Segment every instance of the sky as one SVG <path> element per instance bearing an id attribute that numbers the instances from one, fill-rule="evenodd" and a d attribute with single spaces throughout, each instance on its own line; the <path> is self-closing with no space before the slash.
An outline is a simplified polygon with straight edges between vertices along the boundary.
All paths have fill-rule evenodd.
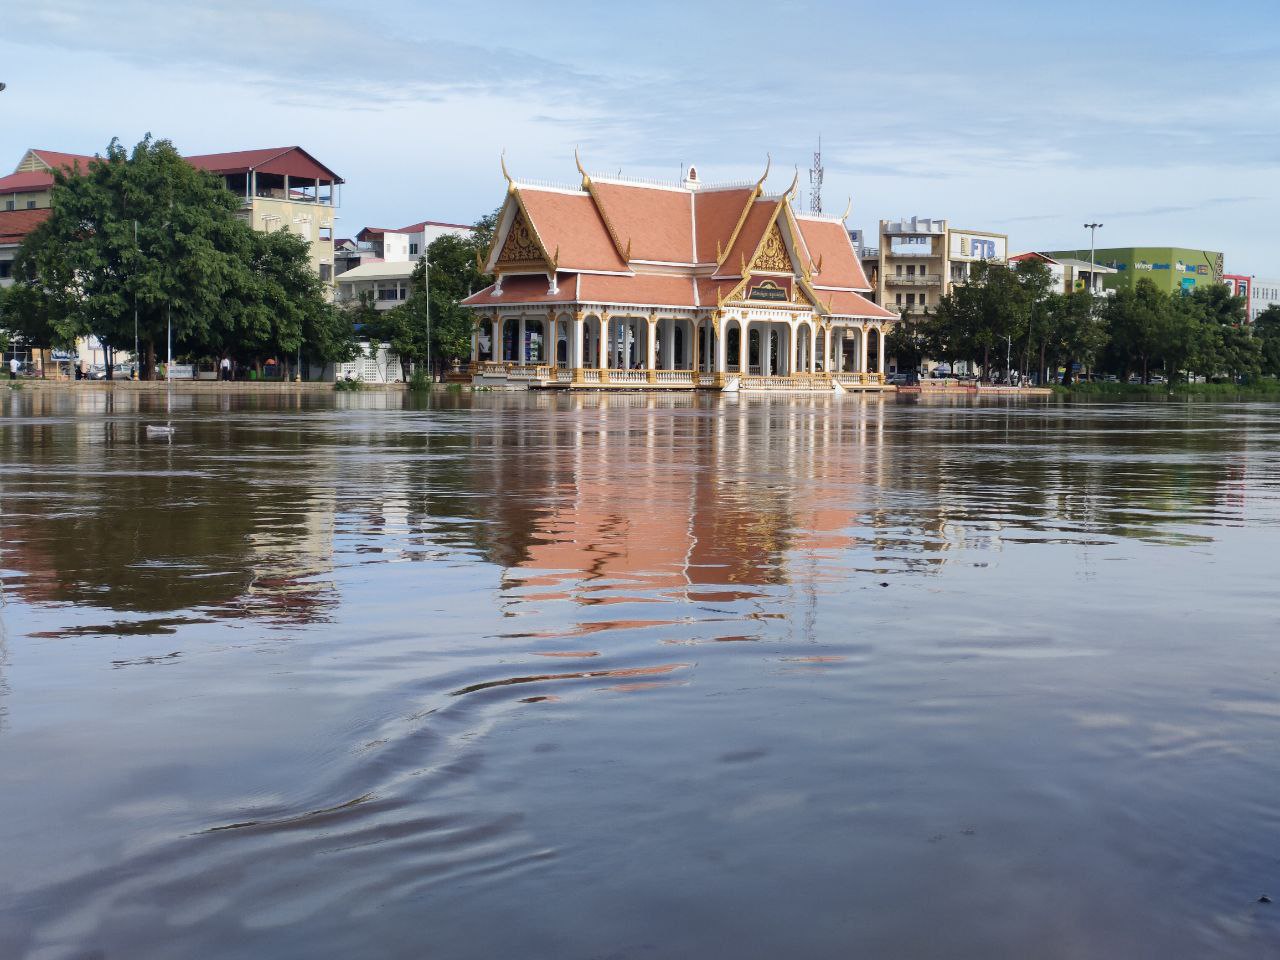
<path id="1" fill-rule="evenodd" d="M 15 166 L 28 146 L 93 154 L 115 137 L 130 146 L 148 132 L 191 154 L 300 144 L 345 179 L 337 234 L 350 237 L 366 225 L 394 227 L 425 219 L 468 223 L 498 206 L 503 196 L 500 154 L 515 177 L 576 185 L 575 146 L 590 172 L 674 180 L 692 162 L 706 181 L 757 179 L 772 155 L 771 189 L 781 193 L 799 169 L 802 191 L 820 135 L 826 175 L 823 208 L 838 215 L 852 198 L 849 226 L 874 232 L 879 220 L 915 215 L 948 218 L 954 226 L 1009 233 L 1011 250 L 1088 248 L 1087 222 L 1103 222 L 1098 246 L 1171 245 L 1224 251 L 1227 271 L 1280 279 L 1280 14 L 1272 0 L 1009 2 L 707 2 L 577 3 L 288 0 L 38 0 L 0 0 L 0 170 Z"/>

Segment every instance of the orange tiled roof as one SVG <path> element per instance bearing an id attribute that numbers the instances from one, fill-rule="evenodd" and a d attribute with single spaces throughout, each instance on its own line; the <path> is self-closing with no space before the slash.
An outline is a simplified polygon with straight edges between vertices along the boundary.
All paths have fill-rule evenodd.
<path id="1" fill-rule="evenodd" d="M 713 191 L 695 194 L 694 199 L 697 235 L 697 259 L 699 263 L 715 262 L 717 255 L 717 240 L 724 248 L 729 245 L 733 232 L 746 206 L 754 197 L 753 188 L 747 188 Z"/>
<path id="2" fill-rule="evenodd" d="M 731 250 L 725 258 L 721 273 L 725 275 L 739 275 L 743 259 L 750 261 L 766 232 L 773 223 L 779 207 L 779 201 L 775 199 L 758 199 L 752 206 Z"/>
<path id="3" fill-rule="evenodd" d="M 578 300 L 582 302 L 615 303 L 685 307 L 694 307 L 694 281 L 692 277 L 668 274 L 657 275 L 613 276 L 583 274 L 580 278 Z"/>
<path id="4" fill-rule="evenodd" d="M 689 192 L 647 186 L 594 181 L 590 187 L 624 251 L 631 242 L 631 259 L 687 264 L 693 263 L 693 203 Z"/>
<path id="5" fill-rule="evenodd" d="M 879 306 L 857 293 L 845 290 L 828 291 L 819 289 L 815 291 L 819 296 L 820 303 L 834 316 L 851 317 L 861 319 L 898 319 L 898 315 Z"/>
<path id="6" fill-rule="evenodd" d="M 496 284 L 487 287 L 463 300 L 461 304 L 471 306 L 500 306 L 510 304 L 535 303 L 569 303 L 575 300 L 578 277 L 574 274 L 560 274 L 559 279 L 559 293 L 549 294 L 548 278 L 544 275 L 517 275 L 504 278 L 501 295 L 495 295 Z"/>
<path id="7" fill-rule="evenodd" d="M 868 291 L 870 287 L 843 224 L 833 220 L 815 220 L 797 216 L 797 222 L 814 267 L 821 261 L 822 269 L 820 274 L 815 271 L 814 285 Z"/>
<path id="8" fill-rule="evenodd" d="M 519 199 L 531 222 L 546 248 L 547 256 L 558 259 L 559 268 L 566 270 L 596 270 L 625 272 L 629 269 L 619 253 L 592 198 L 586 193 L 574 193 L 520 186 L 518 190 Z"/>

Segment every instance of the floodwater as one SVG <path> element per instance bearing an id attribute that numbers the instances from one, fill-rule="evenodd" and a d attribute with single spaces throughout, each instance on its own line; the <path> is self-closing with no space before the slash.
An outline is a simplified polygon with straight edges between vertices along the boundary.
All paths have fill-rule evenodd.
<path id="1" fill-rule="evenodd" d="M 1280 957 L 1280 407 L 1258 404 L 913 403 L 879 399 L 501 395 L 174 396 L 25 390 L 0 397 L 0 957 L 9 958 L 844 958 Z M 147 437 L 143 426 L 170 421 L 173 439 Z"/>

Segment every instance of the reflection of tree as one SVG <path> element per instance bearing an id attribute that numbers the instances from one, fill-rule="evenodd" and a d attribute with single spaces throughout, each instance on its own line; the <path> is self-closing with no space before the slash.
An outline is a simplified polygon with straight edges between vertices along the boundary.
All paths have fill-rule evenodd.
<path id="1" fill-rule="evenodd" d="M 228 608 L 253 594 L 246 610 L 308 620 L 324 598 L 295 589 L 297 581 L 330 566 L 331 538 L 316 534 L 332 527 L 333 499 L 313 496 L 312 482 L 317 479 L 316 451 L 295 431 L 275 431 L 267 447 L 250 431 L 234 430 L 229 420 L 182 418 L 173 444 L 145 439 L 140 421 L 79 417 L 68 422 L 38 423 L 18 465 L 10 459 L 4 484 L 6 502 L 4 564 L 25 574 L 9 582 L 13 593 L 31 601 L 73 601 L 121 611 L 156 612 L 206 607 Z"/>

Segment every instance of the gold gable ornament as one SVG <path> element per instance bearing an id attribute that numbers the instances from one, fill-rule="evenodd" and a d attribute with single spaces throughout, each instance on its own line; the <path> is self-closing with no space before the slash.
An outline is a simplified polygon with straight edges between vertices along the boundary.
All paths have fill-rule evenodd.
<path id="1" fill-rule="evenodd" d="M 521 210 L 517 210 L 497 260 L 497 264 L 526 264 L 532 262 L 542 263 L 544 259 L 541 249 Z"/>
<path id="2" fill-rule="evenodd" d="M 776 219 L 765 238 L 751 266 L 753 270 L 792 273 L 793 267 L 779 226 Z"/>

